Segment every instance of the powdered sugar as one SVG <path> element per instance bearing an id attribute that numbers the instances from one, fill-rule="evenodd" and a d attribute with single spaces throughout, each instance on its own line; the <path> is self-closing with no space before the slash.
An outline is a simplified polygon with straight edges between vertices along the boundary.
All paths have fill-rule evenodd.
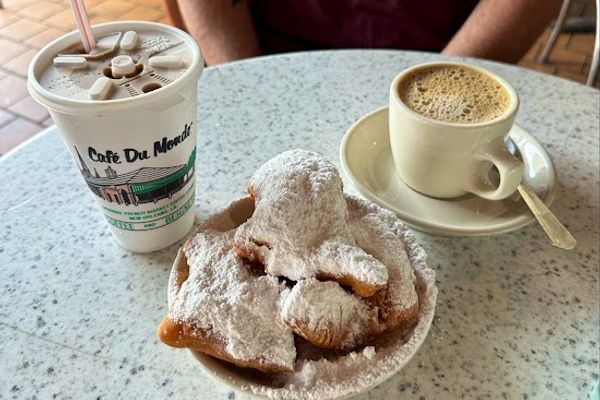
<path id="1" fill-rule="evenodd" d="M 367 208 L 361 206 L 356 199 L 348 197 L 347 201 L 350 212 L 350 225 L 353 236 L 360 247 L 387 266 L 389 278 L 387 290 L 376 293 L 376 301 L 383 306 L 379 308 L 381 326 L 376 329 L 380 332 L 395 329 L 406 318 L 406 314 L 413 312 L 418 303 L 418 299 L 415 287 L 415 277 L 402 240 L 394 233 L 403 228 L 392 212 L 383 209 L 371 207 Z"/>
<path id="2" fill-rule="evenodd" d="M 251 178 L 249 190 L 256 200 L 256 207 L 253 217 L 236 230 L 235 246 L 244 256 L 262 262 L 269 273 L 276 276 L 284 276 L 295 281 L 323 274 L 332 277 L 349 276 L 362 283 L 373 285 L 372 292 L 387 284 L 387 267 L 357 246 L 347 225 L 347 206 L 343 196 L 341 179 L 335 167 L 317 154 L 302 150 L 292 150 L 280 154 L 263 165 Z"/>
<path id="3" fill-rule="evenodd" d="M 169 294 L 170 318 L 175 321 L 193 323 L 196 328 L 209 332 L 220 339 L 226 352 L 237 359 L 279 366 L 283 369 L 292 369 L 296 355 L 292 335 L 279 318 L 282 298 L 290 291 L 274 277 L 268 276 L 254 277 L 232 249 L 233 231 L 225 232 L 206 230 L 198 233 L 186 243 L 184 250 L 190 270 L 189 276 L 181 285 L 180 290 L 172 277 Z"/>
<path id="4" fill-rule="evenodd" d="M 254 376 L 247 371 L 230 367 L 226 364 L 207 356 L 195 354 L 209 373 L 240 390 L 274 399 L 292 399 L 321 400 L 337 398 L 359 392 L 382 382 L 402 368 L 416 352 L 425 338 L 433 319 L 437 294 L 434 272 L 425 263 L 425 252 L 417 243 L 411 232 L 397 220 L 394 215 L 376 206 L 354 198 L 348 198 L 350 213 L 350 220 L 374 214 L 390 228 L 400 240 L 406 250 L 408 261 L 414 270 L 419 305 L 416 326 L 408 327 L 389 335 L 383 335 L 373 345 L 342 356 L 334 356 L 323 354 L 323 358 L 315 360 L 314 354 L 308 359 L 303 359 L 300 353 L 292 374 L 273 374 L 267 382 L 262 375 Z M 228 229 L 243 222 L 252 212 L 253 202 L 247 198 L 235 202 L 224 211 L 211 218 L 202 228 Z"/>
<path id="5" fill-rule="evenodd" d="M 308 279 L 299 282 L 294 286 L 284 302 L 281 315 L 284 321 L 298 334 L 313 342 L 318 342 L 322 348 L 353 348 L 362 343 L 369 333 L 376 320 L 376 313 L 360 298 L 353 294 L 347 292 L 334 282 L 321 282 L 315 279 Z"/>

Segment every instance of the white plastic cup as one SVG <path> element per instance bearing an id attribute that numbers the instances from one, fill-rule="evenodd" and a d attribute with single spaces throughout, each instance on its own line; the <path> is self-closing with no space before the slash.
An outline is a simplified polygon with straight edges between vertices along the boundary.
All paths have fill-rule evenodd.
<path id="1" fill-rule="evenodd" d="M 109 100 L 92 100 L 72 98 L 51 92 L 40 83 L 43 72 L 52 63 L 55 56 L 80 41 L 79 32 L 71 32 L 50 43 L 37 54 L 29 68 L 28 88 L 34 99 L 47 107 L 94 198 L 110 225 L 112 233 L 119 245 L 133 252 L 149 252 L 161 249 L 173 244 L 186 236 L 194 223 L 196 131 L 197 83 L 203 70 L 204 62 L 196 42 L 187 34 L 173 27 L 151 22 L 127 21 L 102 24 L 92 27 L 96 38 L 112 32 L 155 30 L 175 35 L 189 51 L 192 57 L 185 71 L 178 78 L 158 89 L 132 97 Z"/>

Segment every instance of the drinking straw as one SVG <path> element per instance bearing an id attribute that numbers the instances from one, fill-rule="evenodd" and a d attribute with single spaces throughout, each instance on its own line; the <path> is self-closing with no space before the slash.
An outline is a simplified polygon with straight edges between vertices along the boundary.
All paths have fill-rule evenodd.
<path id="1" fill-rule="evenodd" d="M 84 48 L 86 53 L 90 53 L 95 46 L 96 42 L 92 32 L 89 17 L 86 10 L 85 5 L 83 0 L 70 0 L 72 8 L 75 18 L 81 37 Z"/>

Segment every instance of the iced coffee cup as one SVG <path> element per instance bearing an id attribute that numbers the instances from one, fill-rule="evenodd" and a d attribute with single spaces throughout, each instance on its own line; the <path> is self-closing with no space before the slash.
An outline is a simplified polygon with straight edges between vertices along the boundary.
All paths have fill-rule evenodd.
<path id="1" fill-rule="evenodd" d="M 194 223 L 197 85 L 204 63 L 197 44 L 189 35 L 175 28 L 158 23 L 125 21 L 97 25 L 92 28 L 98 44 L 88 55 L 83 52 L 78 32 L 72 32 L 50 43 L 37 54 L 30 65 L 28 87 L 33 98 L 48 108 L 85 182 L 109 224 L 116 241 L 126 249 L 137 252 L 151 252 L 168 246 L 185 237 Z"/>

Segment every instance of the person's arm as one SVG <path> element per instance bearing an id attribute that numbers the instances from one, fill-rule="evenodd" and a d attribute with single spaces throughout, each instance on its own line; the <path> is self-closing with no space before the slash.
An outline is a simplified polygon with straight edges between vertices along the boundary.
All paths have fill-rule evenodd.
<path id="1" fill-rule="evenodd" d="M 562 0 L 481 0 L 463 25 L 443 50 L 441 54 L 484 58 L 507 62 L 516 62 L 523 56 L 552 19 L 557 16 Z"/>
<path id="2" fill-rule="evenodd" d="M 259 55 L 260 51 L 249 8 L 248 0 L 178 0 L 182 15 L 188 31 L 196 40 L 199 44 L 207 65 L 213 65 Z"/>

